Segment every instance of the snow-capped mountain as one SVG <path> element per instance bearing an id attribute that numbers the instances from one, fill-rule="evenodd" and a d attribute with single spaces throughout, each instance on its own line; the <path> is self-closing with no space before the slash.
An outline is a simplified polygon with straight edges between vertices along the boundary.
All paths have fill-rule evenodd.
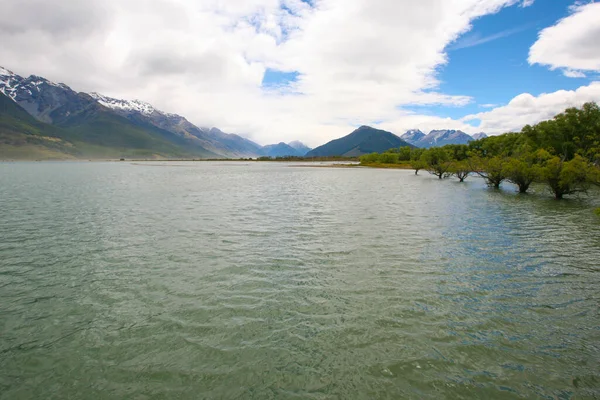
<path id="1" fill-rule="evenodd" d="M 115 110 L 127 112 L 137 112 L 146 115 L 150 115 L 156 111 L 153 106 L 148 103 L 138 100 L 122 100 L 108 97 L 95 92 L 93 92 L 89 95 L 96 100 L 102 105 L 108 108 Z"/>
<path id="2" fill-rule="evenodd" d="M 421 131 L 417 129 L 412 129 L 403 134 L 401 138 L 411 144 L 421 148 L 438 147 L 450 144 L 466 144 L 473 140 L 477 140 L 488 136 L 483 132 L 475 134 L 471 136 L 459 130 L 432 130 L 426 135 Z"/>
<path id="3" fill-rule="evenodd" d="M 261 155 L 260 150 L 261 146 L 238 135 L 225 133 L 216 128 L 199 128 L 180 115 L 161 111 L 150 104 L 139 100 L 126 100 L 113 98 L 97 93 L 89 94 L 100 104 L 118 114 L 138 123 L 147 123 L 178 135 L 194 142 L 211 152 L 224 157 L 255 157 Z"/>
<path id="4" fill-rule="evenodd" d="M 413 145 L 417 145 L 417 144 L 420 140 L 426 136 L 421 130 L 417 129 L 412 129 L 407 131 L 401 136 L 400 136 L 403 140 Z"/>
<path id="5" fill-rule="evenodd" d="M 418 142 L 418 146 L 423 148 L 436 147 L 442 146 L 450 144 L 466 144 L 474 139 L 467 134 L 459 130 L 432 130 L 429 134 L 424 137 Z"/>
<path id="6" fill-rule="evenodd" d="M 84 118 L 95 115 L 99 112 L 108 112 L 127 119 L 138 128 L 150 130 L 180 145 L 203 151 L 203 155 L 210 154 L 221 157 L 255 157 L 261 155 L 261 146 L 238 135 L 225 133 L 216 128 L 199 128 L 180 115 L 164 112 L 143 101 L 117 99 L 97 93 L 77 93 L 64 83 L 55 83 L 41 77 L 33 75 L 26 78 L 0 66 L 0 92 L 11 99 L 39 121 L 51 124 L 68 124 L 76 115 L 78 123 Z M 175 136 L 168 137 L 169 133 Z M 87 117 L 82 117 L 84 112 Z"/>
<path id="7" fill-rule="evenodd" d="M 85 93 L 77 93 L 63 83 L 55 83 L 44 78 L 34 75 L 25 78 L 14 73 L 4 68 L 0 67 L 0 91 L 15 102 L 38 120 L 48 123 L 55 123 L 63 121 L 73 114 L 88 109 L 91 105 L 95 104 L 95 100 Z"/>

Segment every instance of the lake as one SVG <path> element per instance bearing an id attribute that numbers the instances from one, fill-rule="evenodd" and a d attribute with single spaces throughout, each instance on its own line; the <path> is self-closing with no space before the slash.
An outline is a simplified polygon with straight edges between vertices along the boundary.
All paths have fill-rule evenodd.
<path id="1" fill-rule="evenodd" d="M 488 190 L 481 179 L 440 181 L 424 172 L 354 168 L 316 168 L 298 164 L 245 162 L 0 163 L 0 399 L 410 399 L 600 398 L 600 219 L 591 212 L 600 200 L 595 196 L 559 202 L 543 194 L 517 195 L 509 184 L 501 191 Z"/>

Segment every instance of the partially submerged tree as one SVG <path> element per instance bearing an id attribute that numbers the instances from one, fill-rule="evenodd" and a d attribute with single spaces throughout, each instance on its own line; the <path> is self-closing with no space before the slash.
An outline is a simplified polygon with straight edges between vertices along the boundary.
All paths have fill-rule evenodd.
<path id="1" fill-rule="evenodd" d="M 411 154 L 410 159 L 412 168 L 416 169 L 415 170 L 415 175 L 418 175 L 419 170 L 425 168 L 425 164 L 421 159 L 422 154 L 424 153 L 425 149 L 419 148 L 414 148 L 412 149 L 411 150 Z"/>
<path id="2" fill-rule="evenodd" d="M 424 168 L 431 174 L 438 176 L 439 179 L 446 178 L 450 176 L 450 169 L 452 165 L 449 155 L 444 149 L 439 147 L 434 147 L 436 148 L 431 148 L 424 151 L 421 157 L 421 161 L 425 164 Z"/>
<path id="3" fill-rule="evenodd" d="M 498 189 L 500 185 L 506 178 L 506 176 L 503 170 L 505 162 L 504 158 L 500 156 L 494 156 L 490 158 L 473 157 L 470 164 L 474 172 L 483 178 L 488 186 Z"/>
<path id="4" fill-rule="evenodd" d="M 523 146 L 518 156 L 507 159 L 503 167 L 503 172 L 506 177 L 506 180 L 518 186 L 519 193 L 526 193 L 532 183 L 540 178 L 540 167 L 539 163 L 544 154 L 539 151 L 535 153 L 531 152 L 529 146 Z"/>
<path id="5" fill-rule="evenodd" d="M 465 182 L 464 181 L 472 171 L 470 164 L 466 161 L 456 161 L 452 163 L 450 170 L 451 174 L 457 177 L 458 178 L 460 182 Z"/>
<path id="6" fill-rule="evenodd" d="M 537 165 L 529 163 L 522 159 L 514 158 L 507 160 L 503 168 L 503 173 L 506 177 L 506 180 L 516 185 L 517 185 L 519 193 L 526 193 L 531 185 L 539 176 L 539 169 Z"/>
<path id="7" fill-rule="evenodd" d="M 540 174 L 541 178 L 548 186 L 554 195 L 556 199 L 562 199 L 564 195 L 574 194 L 580 192 L 585 192 L 589 187 L 591 181 L 590 178 L 596 173 L 583 157 L 576 155 L 571 161 L 563 161 L 559 156 L 551 156 L 544 161 Z"/>
<path id="8" fill-rule="evenodd" d="M 415 161 L 411 161 L 411 166 L 415 171 L 415 175 L 418 175 L 418 173 L 420 170 L 425 168 L 426 166 L 425 162 L 424 162 L 420 160 L 413 160 Z"/>

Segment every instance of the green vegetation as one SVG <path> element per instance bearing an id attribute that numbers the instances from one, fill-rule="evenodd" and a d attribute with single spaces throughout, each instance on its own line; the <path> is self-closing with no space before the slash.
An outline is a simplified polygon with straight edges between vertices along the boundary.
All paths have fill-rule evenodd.
<path id="1" fill-rule="evenodd" d="M 316 157 L 298 156 L 281 156 L 275 157 L 265 156 L 261 156 L 254 160 L 257 161 L 358 161 L 358 157 L 338 156 L 320 156 Z M 247 160 L 253 160 L 252 158 Z"/>
<path id="2" fill-rule="evenodd" d="M 60 159 L 83 158 L 118 158 L 122 157 L 149 158 L 178 158 L 211 157 L 216 155 L 182 137 L 177 136 L 151 125 L 133 121 L 111 113 L 99 107 L 89 107 L 57 125 L 44 123 L 37 120 L 9 98 L 0 93 L 0 159 Z"/>
<path id="3" fill-rule="evenodd" d="M 580 108 L 570 108 L 550 120 L 542 122 L 533 126 L 527 125 L 519 132 L 513 132 L 485 138 L 471 142 L 467 145 L 455 145 L 426 149 L 419 149 L 404 147 L 389 150 L 381 154 L 373 153 L 359 157 L 361 165 L 369 166 L 388 165 L 399 168 L 405 167 L 408 162 L 415 170 L 416 175 L 421 168 L 441 179 L 456 176 L 461 183 L 472 173 L 481 176 L 490 187 L 498 189 L 505 180 L 517 186 L 519 193 L 526 193 L 534 182 L 543 183 L 556 198 L 561 200 L 564 196 L 587 191 L 591 185 L 600 186 L 600 109 L 597 103 L 586 103 Z"/>

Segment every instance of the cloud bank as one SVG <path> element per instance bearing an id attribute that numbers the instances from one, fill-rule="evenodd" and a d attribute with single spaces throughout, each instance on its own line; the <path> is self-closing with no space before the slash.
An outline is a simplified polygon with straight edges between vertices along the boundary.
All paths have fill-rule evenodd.
<path id="1" fill-rule="evenodd" d="M 474 19 L 514 5 L 531 6 L 532 0 L 422 0 L 418 2 L 377 0 L 91 0 L 65 0 L 50 3 L 44 0 L 0 0 L 0 14 L 9 17 L 0 19 L 0 64 L 22 75 L 36 74 L 67 84 L 80 91 L 96 91 L 113 97 L 145 100 L 165 111 L 181 114 L 200 126 L 214 126 L 244 135 L 262 144 L 300 139 L 314 146 L 348 133 L 354 125 L 371 124 L 390 129 L 399 134 L 410 128 L 461 128 L 472 131 L 505 130 L 515 125 L 506 117 L 506 127 L 499 127 L 503 107 L 479 114 L 483 126 L 475 128 L 463 121 L 411 114 L 401 108 L 409 104 L 461 106 L 473 101 L 469 96 L 449 95 L 438 91 L 438 69 L 449 61 L 445 49 L 470 29 Z M 598 44 L 583 41 L 577 61 L 561 55 L 551 61 L 546 51 L 532 49 L 532 61 L 575 71 L 595 67 L 591 49 Z M 294 74 L 295 79 L 287 84 L 263 87 L 263 79 L 268 70 Z M 551 31 L 540 35 L 540 43 L 557 36 Z M 567 20 L 585 12 L 579 10 L 553 28 L 559 29 Z"/>

